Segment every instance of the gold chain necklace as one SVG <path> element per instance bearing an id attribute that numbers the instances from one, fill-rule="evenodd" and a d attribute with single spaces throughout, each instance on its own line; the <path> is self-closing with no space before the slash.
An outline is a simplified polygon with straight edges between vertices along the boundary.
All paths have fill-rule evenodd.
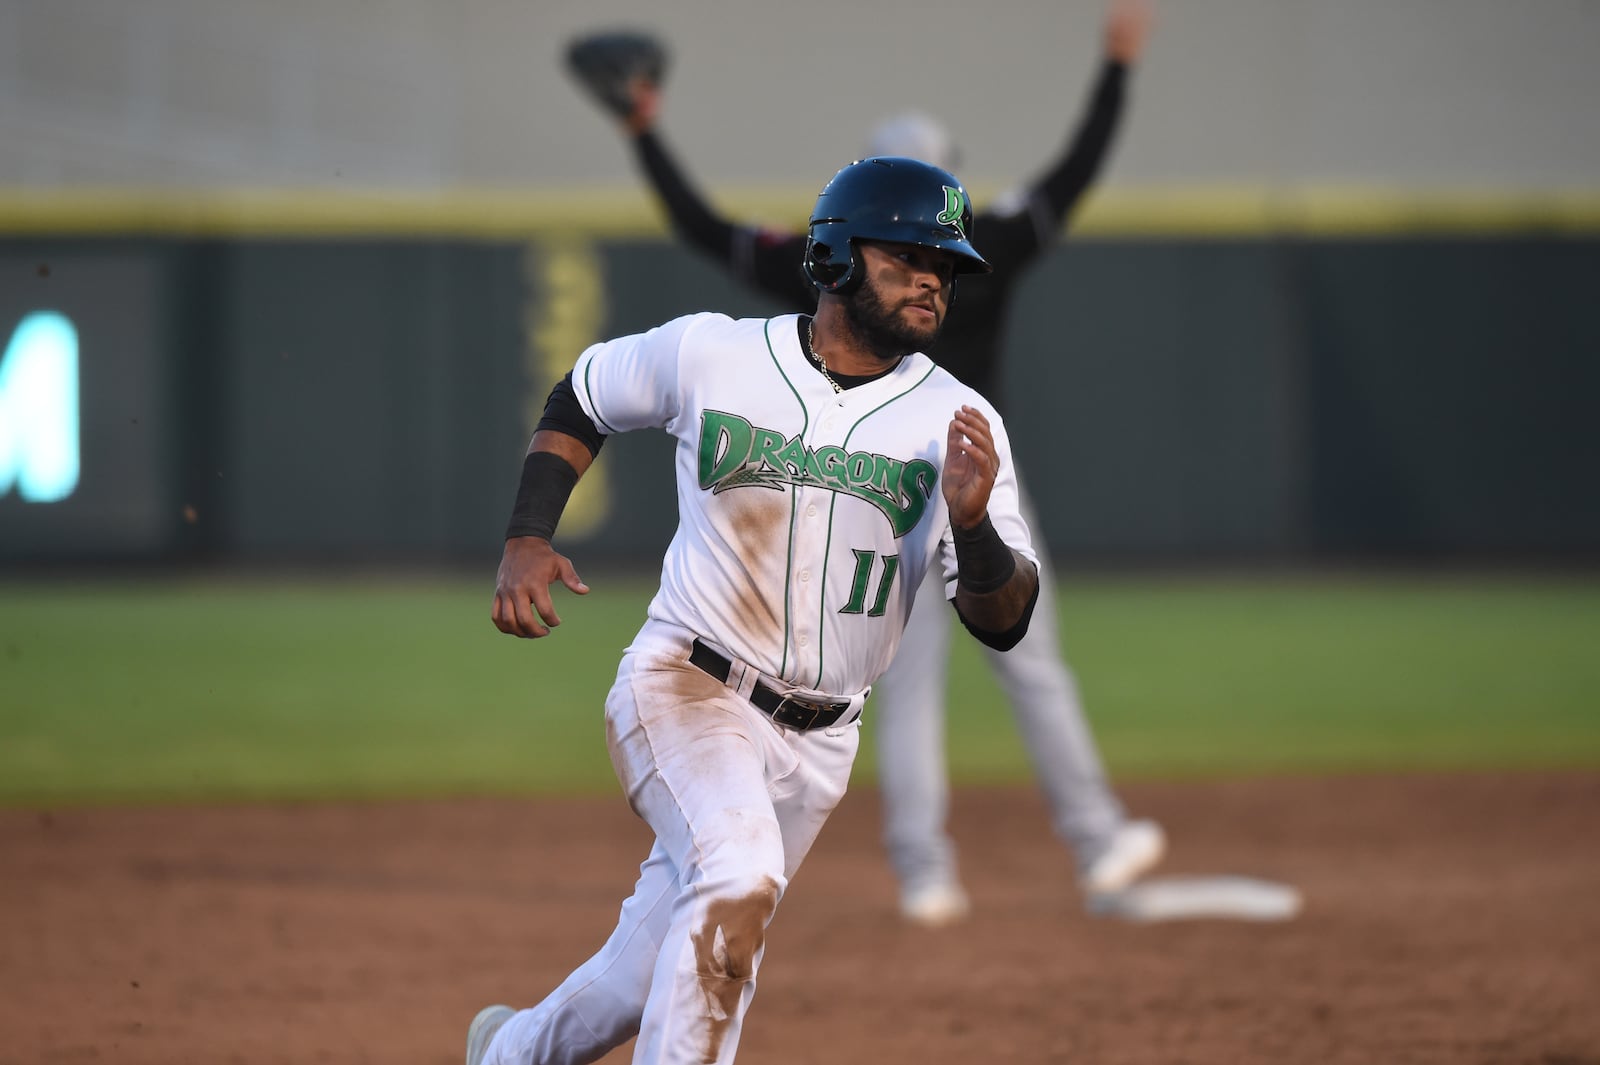
<path id="1" fill-rule="evenodd" d="M 807 351 L 810 357 L 816 364 L 824 377 L 831 386 L 836 394 L 841 394 L 844 390 L 837 380 L 831 375 L 822 358 L 814 349 L 814 329 L 815 319 L 813 316 L 808 322 L 807 345 Z"/>

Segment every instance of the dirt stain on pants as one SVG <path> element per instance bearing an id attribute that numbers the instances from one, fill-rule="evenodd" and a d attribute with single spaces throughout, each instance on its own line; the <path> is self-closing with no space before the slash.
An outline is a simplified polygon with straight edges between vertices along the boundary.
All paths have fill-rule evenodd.
<path id="1" fill-rule="evenodd" d="M 717 1062 L 724 1040 L 737 1012 L 740 998 L 747 983 L 753 978 L 756 959 L 764 941 L 765 930 L 775 911 L 779 896 L 778 883 L 769 879 L 759 889 L 743 897 L 716 900 L 708 906 L 705 924 L 692 938 L 697 960 L 700 983 L 705 994 L 709 1024 L 705 1062 Z"/>

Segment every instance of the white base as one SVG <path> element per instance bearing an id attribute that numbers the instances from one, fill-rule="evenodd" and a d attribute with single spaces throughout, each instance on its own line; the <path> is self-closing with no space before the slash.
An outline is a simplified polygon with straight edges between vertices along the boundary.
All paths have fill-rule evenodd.
<path id="1" fill-rule="evenodd" d="M 1091 913 L 1139 922 L 1215 918 L 1261 921 L 1282 921 L 1294 918 L 1302 909 L 1302 896 L 1290 885 L 1248 877 L 1227 875 L 1149 877 L 1119 891 L 1092 895 L 1086 902 Z"/>

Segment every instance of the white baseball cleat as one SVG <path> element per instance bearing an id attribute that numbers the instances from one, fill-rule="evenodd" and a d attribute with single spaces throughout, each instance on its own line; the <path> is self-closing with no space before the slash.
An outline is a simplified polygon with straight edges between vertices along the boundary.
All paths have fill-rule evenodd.
<path id="1" fill-rule="evenodd" d="M 469 1027 L 465 1060 L 466 1065 L 481 1065 L 492 1039 L 498 1031 L 517 1011 L 506 1005 L 498 1004 L 486 1007 L 478 1012 Z"/>
<path id="2" fill-rule="evenodd" d="M 1080 884 L 1085 894 L 1098 895 L 1120 891 L 1146 873 L 1161 861 L 1166 851 L 1166 837 L 1161 827 L 1153 821 L 1137 820 L 1125 823 L 1115 832 L 1108 847 L 1083 870 L 1080 876 Z"/>
<path id="3" fill-rule="evenodd" d="M 906 920 L 912 923 L 930 927 L 940 927 L 963 920 L 970 911 L 970 903 L 966 894 L 958 884 L 941 881 L 906 891 L 901 897 L 901 913 Z"/>

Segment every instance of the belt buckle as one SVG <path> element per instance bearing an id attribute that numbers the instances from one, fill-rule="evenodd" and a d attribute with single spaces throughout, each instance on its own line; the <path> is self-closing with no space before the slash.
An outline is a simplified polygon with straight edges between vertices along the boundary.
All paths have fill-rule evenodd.
<path id="1" fill-rule="evenodd" d="M 824 708 L 820 705 L 804 701 L 789 695 L 782 695 L 779 703 L 772 716 L 782 724 L 800 731 L 806 731 L 813 727 Z"/>
<path id="2" fill-rule="evenodd" d="M 828 712 L 834 716 L 827 724 L 837 722 L 849 708 L 849 702 L 813 702 L 797 698 L 788 694 L 782 696 L 780 702 L 772 715 L 774 720 L 800 731 L 806 731 L 818 726 L 818 719 Z"/>

